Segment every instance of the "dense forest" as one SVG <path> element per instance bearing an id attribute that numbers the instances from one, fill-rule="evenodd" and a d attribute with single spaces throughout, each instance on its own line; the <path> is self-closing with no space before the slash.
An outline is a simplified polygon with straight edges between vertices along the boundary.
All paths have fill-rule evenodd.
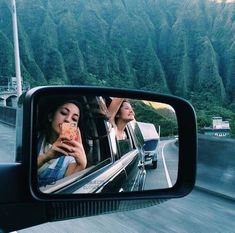
<path id="1" fill-rule="evenodd" d="M 224 1 L 203 0 L 75 0 L 17 0 L 17 7 L 22 75 L 25 81 L 32 86 L 53 84 L 96 85 L 140 89 L 172 94 L 186 98 L 195 106 L 197 112 L 199 127 L 211 125 L 211 116 L 222 116 L 225 120 L 229 120 L 235 136 L 235 4 Z M 0 82 L 14 75 L 14 59 L 10 0 L 0 0 Z"/>

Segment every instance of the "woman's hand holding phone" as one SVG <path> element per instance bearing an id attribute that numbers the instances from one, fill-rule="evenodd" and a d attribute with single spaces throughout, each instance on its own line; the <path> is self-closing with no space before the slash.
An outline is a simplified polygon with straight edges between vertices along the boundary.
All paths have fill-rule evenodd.
<path id="1" fill-rule="evenodd" d="M 79 134 L 78 129 L 76 123 L 72 123 L 74 122 L 70 123 L 65 123 L 61 124 L 61 129 L 60 138 L 62 139 L 64 138 L 66 142 L 70 140 L 73 141 L 71 140 L 78 141 L 79 139 Z"/>

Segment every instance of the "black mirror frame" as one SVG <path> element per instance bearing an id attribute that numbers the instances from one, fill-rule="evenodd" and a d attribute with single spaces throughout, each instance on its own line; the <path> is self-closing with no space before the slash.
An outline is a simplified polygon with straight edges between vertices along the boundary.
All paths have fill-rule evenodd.
<path id="1" fill-rule="evenodd" d="M 157 199 L 167 199 L 183 197 L 191 192 L 195 184 L 196 172 L 197 144 L 197 133 L 196 118 L 194 110 L 190 103 L 181 98 L 169 95 L 158 94 L 151 92 L 124 89 L 108 88 L 81 86 L 65 86 L 61 87 L 57 86 L 47 86 L 45 87 L 37 87 L 30 90 L 26 94 L 24 99 L 23 108 L 23 162 L 28 168 L 28 187 L 33 199 L 45 201 L 50 200 L 58 201 L 89 200 L 93 201 L 104 200 L 110 201 L 110 200 Z M 35 150 L 35 146 L 33 147 L 32 143 L 35 142 L 37 137 L 35 128 L 36 124 L 36 109 L 35 107 L 37 102 L 41 97 L 49 94 L 52 95 L 60 93 L 72 95 L 78 93 L 82 95 L 112 96 L 139 99 L 165 103 L 171 105 L 174 109 L 177 117 L 179 138 L 179 159 L 178 176 L 177 181 L 172 188 L 155 190 L 150 190 L 138 192 L 99 194 L 82 194 L 54 195 L 42 193 L 38 190 L 36 178 L 37 174 Z"/>

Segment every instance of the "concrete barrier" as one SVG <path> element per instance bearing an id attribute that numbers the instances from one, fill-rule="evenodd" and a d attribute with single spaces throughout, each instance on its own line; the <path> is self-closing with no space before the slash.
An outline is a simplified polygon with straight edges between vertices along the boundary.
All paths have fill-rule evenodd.
<path id="1" fill-rule="evenodd" d="M 16 108 L 8 107 L 4 106 L 0 106 L 0 121 L 8 125 L 15 126 L 16 126 Z"/>
<path id="2" fill-rule="evenodd" d="M 235 140 L 233 139 L 213 137 L 198 134 L 198 156 L 197 175 L 196 186 L 216 192 L 229 197 L 235 199 Z"/>

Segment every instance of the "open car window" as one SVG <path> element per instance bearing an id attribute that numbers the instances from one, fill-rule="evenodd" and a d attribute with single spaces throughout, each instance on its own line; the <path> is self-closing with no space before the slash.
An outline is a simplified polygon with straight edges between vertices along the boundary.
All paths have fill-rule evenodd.
<path id="1" fill-rule="evenodd" d="M 119 157 L 121 157 L 125 155 L 127 153 L 133 150 L 134 149 L 135 149 L 134 143 L 129 130 L 130 129 L 126 128 L 125 131 L 126 138 L 121 140 L 119 140 L 117 141 L 118 151 Z"/>

